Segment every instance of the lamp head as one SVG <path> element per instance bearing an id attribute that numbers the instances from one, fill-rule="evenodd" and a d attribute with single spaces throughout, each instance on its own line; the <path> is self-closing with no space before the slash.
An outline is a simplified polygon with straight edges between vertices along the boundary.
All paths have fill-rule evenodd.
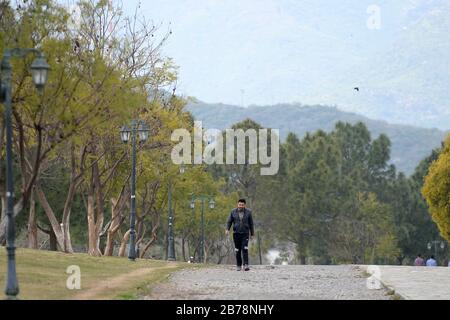
<path id="1" fill-rule="evenodd" d="M 179 169 L 181 174 L 184 174 L 186 170 L 186 168 L 184 164 L 184 162 L 182 162 Z"/>
<path id="2" fill-rule="evenodd" d="M 216 208 L 215 207 L 215 203 L 214 199 L 211 199 L 209 202 L 209 207 L 212 209 Z"/>
<path id="3" fill-rule="evenodd" d="M 145 123 L 141 124 L 141 125 L 139 129 L 139 135 L 140 141 L 144 141 L 148 140 L 149 134 L 149 130 L 148 126 Z"/>
<path id="4" fill-rule="evenodd" d="M 50 67 L 47 62 L 43 56 L 38 56 L 33 62 L 30 68 L 31 68 L 33 82 L 36 87 L 39 91 L 42 91 L 46 84 L 48 79 L 48 72 L 50 69 Z"/>
<path id="5" fill-rule="evenodd" d="M 131 130 L 126 126 L 123 126 L 120 131 L 121 137 L 122 142 L 127 143 L 130 139 L 131 134 Z"/>

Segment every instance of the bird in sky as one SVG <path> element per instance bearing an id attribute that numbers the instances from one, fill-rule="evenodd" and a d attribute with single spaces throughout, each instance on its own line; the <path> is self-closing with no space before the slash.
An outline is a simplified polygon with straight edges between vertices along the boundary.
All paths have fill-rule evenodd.
<path id="1" fill-rule="evenodd" d="M 359 92 L 360 91 L 359 87 L 355 87 L 354 90 Z"/>

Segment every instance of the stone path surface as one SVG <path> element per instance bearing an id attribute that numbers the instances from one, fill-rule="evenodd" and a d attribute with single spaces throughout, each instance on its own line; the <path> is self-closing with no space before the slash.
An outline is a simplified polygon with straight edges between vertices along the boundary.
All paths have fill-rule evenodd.
<path id="1" fill-rule="evenodd" d="M 142 298 L 144 299 L 155 300 L 161 299 L 180 300 L 190 299 L 195 300 L 238 300 L 242 299 L 249 300 L 319 300 L 323 299 L 334 300 L 388 300 L 393 298 L 387 294 L 387 289 L 372 290 L 368 289 L 366 271 L 364 267 L 356 266 L 314 266 L 310 265 L 294 266 L 253 266 L 251 272 L 235 271 L 235 266 L 219 266 L 215 267 L 184 270 L 172 274 L 167 282 L 160 284 L 153 288 L 151 295 Z"/>
<path id="2" fill-rule="evenodd" d="M 395 292 L 405 299 L 420 300 L 450 300 L 450 267 L 419 267 L 397 266 L 380 266 L 379 274 L 373 273 L 373 275 L 378 277 L 384 285 L 395 290 Z"/>

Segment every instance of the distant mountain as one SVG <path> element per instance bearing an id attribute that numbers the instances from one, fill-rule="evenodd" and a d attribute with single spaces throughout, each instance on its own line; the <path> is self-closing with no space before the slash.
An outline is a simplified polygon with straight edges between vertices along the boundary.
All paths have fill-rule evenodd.
<path id="1" fill-rule="evenodd" d="M 381 118 L 393 123 L 406 123 L 429 127 L 436 127 L 446 130 L 450 128 L 450 42 L 445 40 L 450 33 L 450 1 L 444 0 L 416 0 L 411 2 L 411 7 L 405 7 L 402 16 L 403 23 L 401 31 L 397 34 L 395 42 L 380 53 L 372 56 L 354 69 L 349 69 L 346 78 L 359 85 L 361 90 L 358 94 L 352 93 L 340 86 L 339 91 L 347 93 L 340 95 L 339 106 L 347 106 L 349 110 L 364 114 L 372 118 Z M 344 76 L 336 78 L 339 83 L 350 85 Z"/>
<path id="2" fill-rule="evenodd" d="M 450 129 L 450 0 L 342 0 L 336 1 L 322 0 L 153 0 L 141 2 L 140 10 L 149 18 L 162 23 L 174 31 L 163 50 L 180 66 L 179 73 L 178 91 L 208 102 L 222 102 L 241 106 L 274 104 L 287 102 L 291 103 L 336 105 L 343 110 L 363 114 L 373 119 L 380 119 L 393 123 L 408 124 L 431 128 Z M 379 8 L 380 29 L 369 28 L 366 23 L 374 13 L 373 8 Z M 134 9 L 133 0 L 126 6 Z M 360 92 L 354 91 L 353 87 L 360 87 Z"/>
<path id="3" fill-rule="evenodd" d="M 360 121 L 365 123 L 371 133 L 372 139 L 376 138 L 382 133 L 386 134 L 392 142 L 391 161 L 398 169 L 408 175 L 412 173 L 421 160 L 430 154 L 433 149 L 440 146 L 447 132 L 436 129 L 430 129 L 404 125 L 390 124 L 384 121 L 375 120 L 353 113 L 342 111 L 335 107 L 323 106 L 304 106 L 292 104 L 282 104 L 270 106 L 253 106 L 246 108 L 231 105 L 219 104 L 209 104 L 201 102 L 189 103 L 187 108 L 193 115 L 195 119 L 203 121 L 203 128 L 214 128 L 222 130 L 230 127 L 234 124 L 248 118 L 252 119 L 267 128 L 279 129 L 283 141 L 289 132 L 295 133 L 301 138 L 307 132 L 311 132 L 321 129 L 330 132 L 338 121 L 348 122 L 353 124 Z"/>

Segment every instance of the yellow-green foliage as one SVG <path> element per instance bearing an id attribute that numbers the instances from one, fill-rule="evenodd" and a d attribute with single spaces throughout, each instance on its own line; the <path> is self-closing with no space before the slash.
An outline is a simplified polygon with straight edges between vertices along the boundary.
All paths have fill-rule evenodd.
<path id="1" fill-rule="evenodd" d="M 130 125 L 131 119 L 139 119 L 148 125 L 150 132 L 148 140 L 138 145 L 136 190 L 139 207 L 137 211 L 138 219 L 146 207 L 151 213 L 142 220 L 148 226 L 144 241 L 153 236 L 151 230 L 157 231 L 159 215 L 167 214 L 169 181 L 173 186 L 173 206 L 178 229 L 190 223 L 191 213 L 189 202 L 192 193 L 216 196 L 217 208 L 214 212 L 207 211 L 206 234 L 216 232 L 227 218 L 217 214 L 229 211 L 229 198 L 223 192 L 222 183 L 216 183 L 203 166 L 189 167 L 184 177 L 178 174 L 179 167 L 173 164 L 170 157 L 172 148 L 176 143 L 171 140 L 171 132 L 182 127 L 192 132 L 193 124 L 192 116 L 184 109 L 187 100 L 174 94 L 178 68 L 171 59 L 161 55 L 159 49 L 166 38 L 153 37 L 157 27 L 130 30 L 126 25 L 131 22 L 119 8 L 107 1 L 79 1 L 80 12 L 83 23 L 71 27 L 69 21 L 71 13 L 57 1 L 43 0 L 32 0 L 16 9 L 3 4 L 0 16 L 0 54 L 7 48 L 38 48 L 43 52 L 51 69 L 44 92 L 39 95 L 33 86 L 29 70 L 33 57 L 11 59 L 13 67 L 12 91 L 14 98 L 15 121 L 24 128 L 19 135 L 19 126 L 14 126 L 14 135 L 22 140 L 15 142 L 16 153 L 20 154 L 17 146 L 23 145 L 23 157 L 26 163 L 34 164 L 39 173 L 36 179 L 42 184 L 50 206 L 57 215 L 64 198 L 52 197 L 53 189 L 47 187 L 46 179 L 55 180 L 54 168 L 63 168 L 67 176 L 60 176 L 57 182 L 62 192 L 66 193 L 66 185 L 75 175 L 79 177 L 75 197 L 92 188 L 94 175 L 99 181 L 95 206 L 100 212 L 110 213 L 110 200 L 117 199 L 130 184 L 130 144 L 123 144 L 120 140 L 119 128 L 124 125 Z M 86 212 L 71 210 L 73 222 Z M 34 160 L 37 146 L 41 146 L 41 159 Z M 116 235 L 120 241 L 127 227 L 123 222 L 123 228 Z M 100 216 L 97 222 L 106 224 L 107 220 Z M 129 214 L 128 208 L 122 208 L 121 215 Z M 105 21 L 105 13 L 113 20 Z M 24 226 L 20 220 L 19 229 Z"/>
<path id="2" fill-rule="evenodd" d="M 422 192 L 428 204 L 430 213 L 437 225 L 443 238 L 450 242 L 450 133 L 446 139 L 444 147 L 438 159 L 431 165 L 427 176 L 426 176 Z"/>

